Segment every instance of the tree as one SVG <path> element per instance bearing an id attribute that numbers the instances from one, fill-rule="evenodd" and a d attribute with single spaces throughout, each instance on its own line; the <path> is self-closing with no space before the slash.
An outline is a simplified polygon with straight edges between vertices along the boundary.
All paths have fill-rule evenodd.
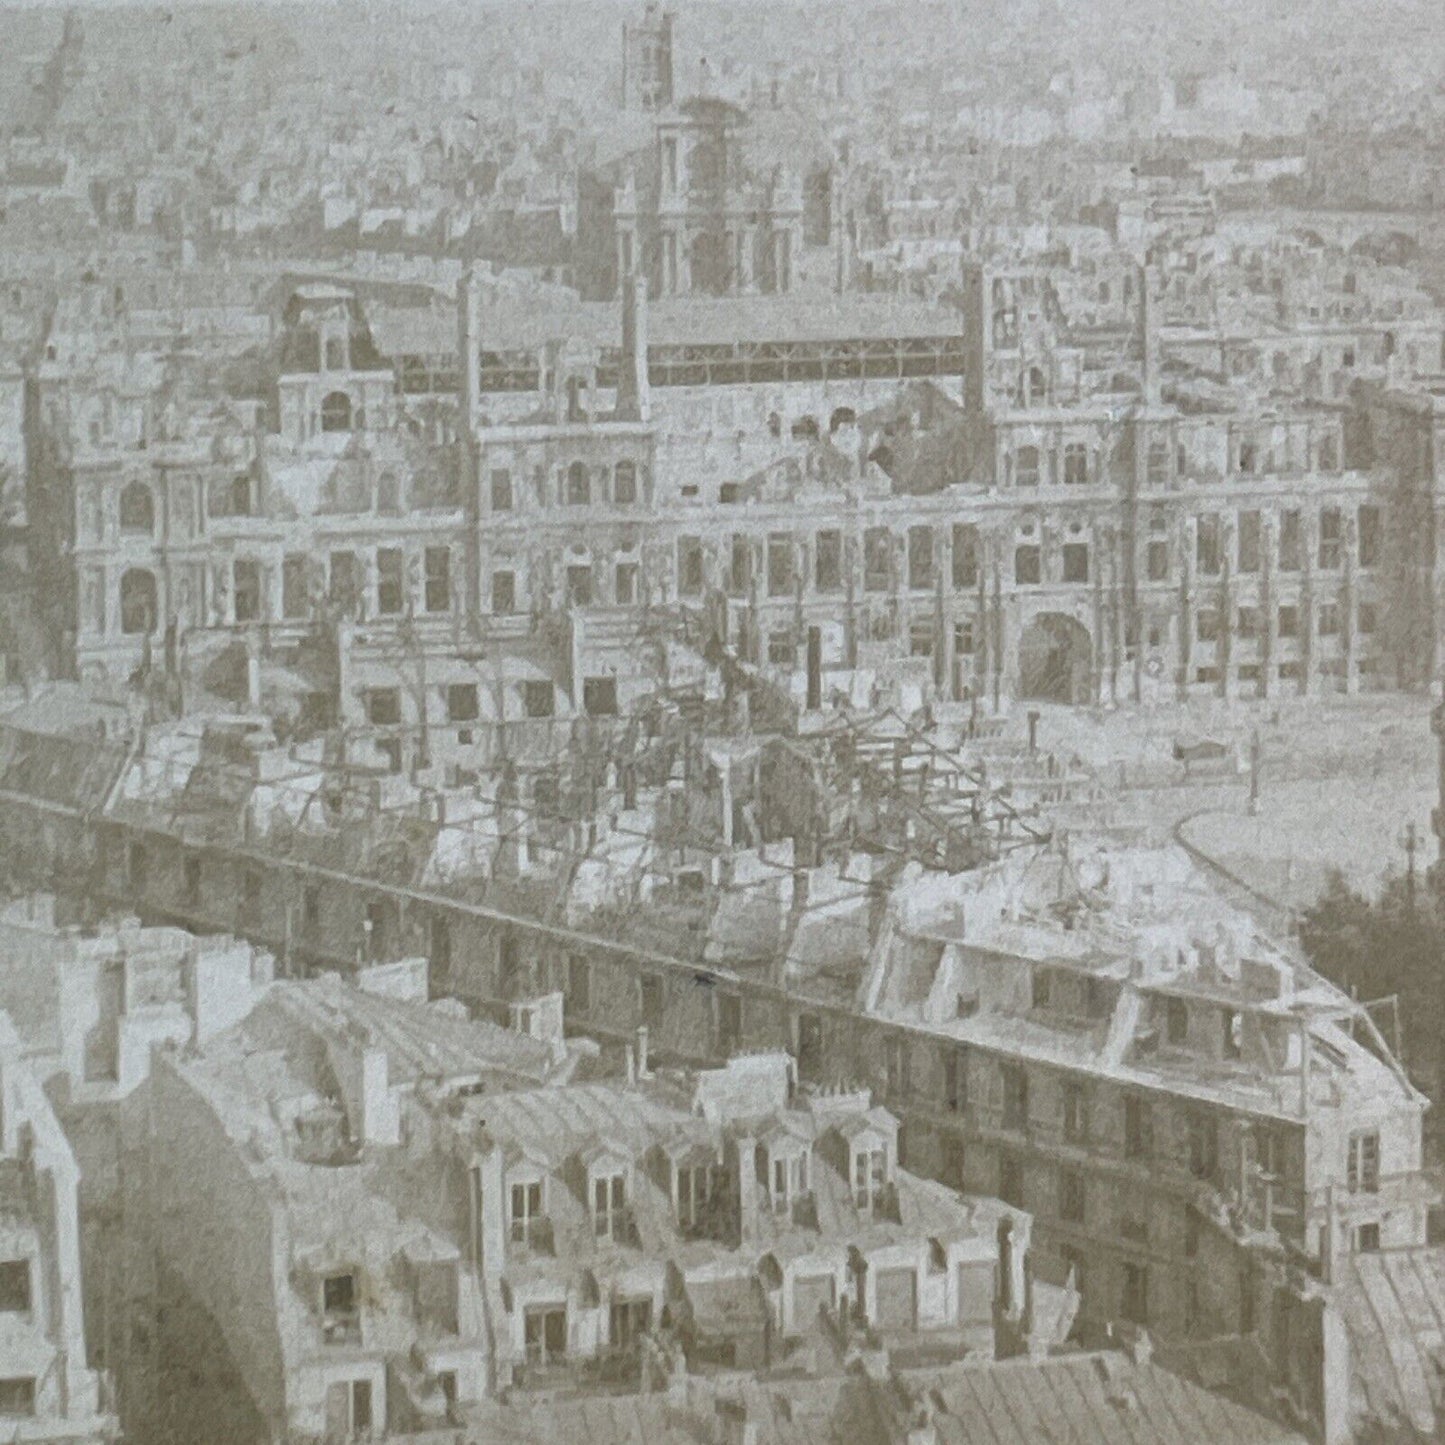
<path id="1" fill-rule="evenodd" d="M 1303 947 L 1322 975 L 1366 1002 L 1397 995 L 1404 1034 L 1399 1042 L 1404 1064 L 1422 1089 L 1435 1101 L 1445 1095 L 1445 997 L 1441 966 L 1445 958 L 1445 900 L 1436 889 L 1417 884 L 1398 874 L 1390 877 L 1373 900 L 1350 886 L 1340 874 L 1333 873 L 1319 899 L 1300 918 L 1300 936 Z"/>

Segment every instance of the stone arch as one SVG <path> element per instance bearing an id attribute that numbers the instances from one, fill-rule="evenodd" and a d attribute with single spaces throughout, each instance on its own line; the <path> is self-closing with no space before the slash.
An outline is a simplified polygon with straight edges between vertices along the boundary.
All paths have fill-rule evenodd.
<path id="1" fill-rule="evenodd" d="M 120 611 L 121 633 L 128 635 L 145 635 L 154 631 L 157 617 L 157 590 L 155 575 L 145 568 L 131 568 L 123 574 L 120 583 Z"/>
<path id="2" fill-rule="evenodd" d="M 1092 695 L 1091 677 L 1093 657 L 1093 644 L 1087 628 L 1075 619 L 1063 613 L 1043 613 L 1033 618 L 1024 629 L 1019 645 L 1018 672 L 1019 678 L 1018 695 L 1022 699 L 1071 704 L 1088 704 Z"/>

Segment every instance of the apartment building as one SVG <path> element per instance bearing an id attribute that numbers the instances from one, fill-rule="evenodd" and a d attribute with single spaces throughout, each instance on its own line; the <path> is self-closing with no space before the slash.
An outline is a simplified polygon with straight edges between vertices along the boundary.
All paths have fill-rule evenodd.
<path id="1" fill-rule="evenodd" d="M 166 1223 L 150 1241 L 160 1260 L 215 1319 L 259 1420 L 287 1438 L 338 1440 L 468 1424 L 482 1399 L 503 1392 L 650 1387 L 674 1372 L 831 1365 L 852 1342 L 888 1339 L 940 1357 L 1025 1349 L 1036 1311 L 1025 1216 L 908 1174 L 896 1164 L 897 1121 L 862 1092 L 800 1094 L 787 1056 L 758 1054 L 693 1077 L 649 1067 L 644 1030 L 629 1053 L 625 1081 L 595 1048 L 563 1041 L 561 996 L 539 996 L 514 1005 L 509 1029 L 469 1020 L 456 1005 L 424 1002 L 424 971 L 368 970 L 358 988 L 333 976 L 276 984 L 245 1019 L 188 1056 L 159 1055 L 134 1145 L 147 1159 L 140 1173 L 167 1196 Z"/>
<path id="2" fill-rule="evenodd" d="M 1028 1206 L 1038 1219 L 1041 1268 L 1079 1279 L 1086 1314 L 1135 1320 L 1171 1337 L 1253 1332 L 1272 1284 L 1257 1261 L 1272 1257 L 1330 1281 L 1350 1256 L 1423 1244 L 1435 1197 L 1422 1172 L 1422 1119 L 1426 1104 L 1361 1008 L 1259 932 L 1253 920 L 1215 897 L 1182 853 L 1079 844 L 1065 852 L 1011 857 L 984 871 L 895 889 L 865 990 L 874 1017 L 931 1024 L 936 1045 L 897 1038 L 888 1066 L 899 1095 L 921 1101 L 908 1116 L 910 1160 L 931 1152 L 937 1173 Z"/>
<path id="3" fill-rule="evenodd" d="M 0 1428 L 15 1442 L 71 1442 L 82 1445 L 119 1438 L 105 1379 L 88 1366 L 82 1299 L 77 1193 L 80 1176 L 75 1158 L 45 1093 L 41 1077 L 30 1068 L 23 1042 L 8 1014 L 0 1012 L 0 1229 Z"/>
<path id="4" fill-rule="evenodd" d="M 413 970 L 364 977 L 365 991 L 333 977 L 275 985 L 246 1017 L 190 1055 L 159 1054 L 143 1096 L 144 1113 L 128 1136 L 131 1187 L 142 1193 L 126 1216 L 159 1269 L 208 1313 L 231 1357 L 251 1415 L 268 1438 L 340 1440 L 446 1421 L 448 1410 L 487 1393 L 496 1305 L 465 1261 L 464 1192 L 457 1193 L 446 1160 L 451 1100 L 564 1076 L 576 1061 L 544 1041 L 466 1020 L 464 1012 L 426 1003 Z"/>
<path id="5" fill-rule="evenodd" d="M 1020 1351 L 1034 1325 L 1033 1286 L 1027 1272 L 1028 1220 L 988 1201 L 965 1200 L 897 1164 L 898 1121 L 864 1090 L 798 1092 L 787 1054 L 742 1055 L 689 1081 L 646 1079 L 646 1028 L 632 1056 L 641 1073 L 634 1088 L 600 1085 L 493 1097 L 484 1103 L 487 1146 L 473 1173 L 479 1257 L 502 1277 L 511 1310 L 498 1347 L 498 1379 L 534 1389 L 616 1368 L 634 1374 L 636 1343 L 659 1327 L 687 1370 L 815 1368 L 842 1358 L 850 1340 L 873 1339 L 940 1355 Z"/>

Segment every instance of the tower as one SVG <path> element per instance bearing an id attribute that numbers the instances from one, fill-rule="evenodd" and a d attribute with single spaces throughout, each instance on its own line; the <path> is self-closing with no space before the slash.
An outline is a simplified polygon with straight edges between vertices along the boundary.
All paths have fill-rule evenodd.
<path id="1" fill-rule="evenodd" d="M 673 52 L 672 37 L 673 15 L 660 11 L 657 4 L 649 0 L 639 24 L 623 26 L 622 104 L 628 110 L 659 111 L 673 103 Z"/>

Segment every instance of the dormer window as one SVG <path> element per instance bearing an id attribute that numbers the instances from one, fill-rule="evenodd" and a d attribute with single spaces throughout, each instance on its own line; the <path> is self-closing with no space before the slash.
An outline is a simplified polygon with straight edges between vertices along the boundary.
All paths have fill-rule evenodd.
<path id="1" fill-rule="evenodd" d="M 543 1183 L 539 1180 L 515 1183 L 511 1187 L 510 1237 L 512 1242 L 530 1247 L 537 1247 L 545 1221 Z"/>
<path id="2" fill-rule="evenodd" d="M 626 1217 L 626 1179 L 624 1173 L 596 1176 L 593 1181 L 593 1213 L 594 1235 L 598 1237 L 618 1238 L 622 1233 Z"/>
<path id="3" fill-rule="evenodd" d="M 716 1169 L 710 1164 L 698 1164 L 691 1166 L 680 1166 L 676 1171 L 676 1183 L 677 1219 L 679 1226 L 685 1229 L 697 1229 L 705 1220 L 716 1187 Z"/>
<path id="4" fill-rule="evenodd" d="M 887 1179 L 887 1153 L 884 1147 L 876 1145 L 857 1150 L 853 1156 L 853 1171 L 854 1201 L 857 1208 L 870 1212 L 878 1207 Z"/>
<path id="5" fill-rule="evenodd" d="M 355 1273 L 349 1272 L 327 1275 L 322 1281 L 323 1333 L 325 1342 L 329 1345 L 359 1344 L 361 1340 L 359 1294 Z"/>
<path id="6" fill-rule="evenodd" d="M 782 1156 L 774 1155 L 771 1160 L 771 1205 L 774 1213 L 786 1213 L 794 1202 L 803 1196 L 809 1190 L 808 1154 L 804 1151 L 796 1154 Z"/>

